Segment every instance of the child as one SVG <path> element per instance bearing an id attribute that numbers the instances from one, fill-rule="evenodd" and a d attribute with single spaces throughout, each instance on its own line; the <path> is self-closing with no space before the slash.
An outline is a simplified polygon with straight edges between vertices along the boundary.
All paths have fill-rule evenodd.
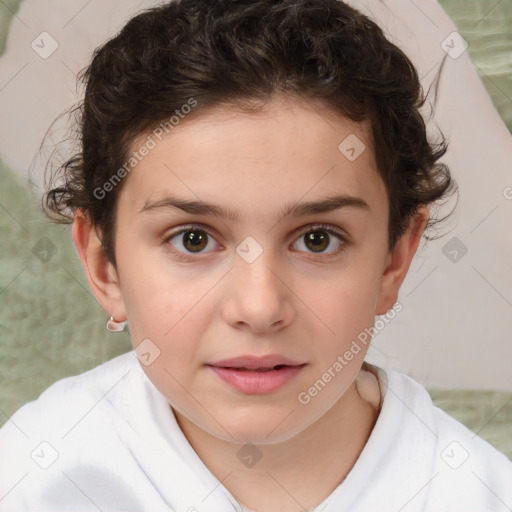
<path id="1" fill-rule="evenodd" d="M 433 405 L 426 390 L 408 376 L 364 362 L 376 314 L 392 316 L 399 312 L 398 292 L 423 234 L 438 220 L 429 216 L 429 206 L 456 190 L 448 169 L 439 162 L 447 145 L 429 143 L 419 109 L 425 100 L 413 65 L 371 20 L 337 0 L 183 0 L 162 5 L 133 17 L 118 35 L 97 50 L 83 77 L 87 85 L 81 112 L 81 150 L 61 167 L 65 180 L 46 192 L 45 209 L 58 220 L 73 219 L 73 239 L 93 293 L 108 314 L 107 329 L 119 332 L 128 323 L 134 350 L 81 375 L 62 379 L 16 412 L 0 431 L 0 510 L 10 511 L 324 511 L 503 511 L 512 509 L 512 463 L 493 447 Z"/>

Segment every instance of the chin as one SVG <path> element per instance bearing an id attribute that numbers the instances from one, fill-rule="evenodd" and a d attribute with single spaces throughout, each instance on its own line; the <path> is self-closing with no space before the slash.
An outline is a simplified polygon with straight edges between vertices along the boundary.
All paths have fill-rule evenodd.
<path id="1" fill-rule="evenodd" d="M 286 441 L 298 434 L 308 426 L 306 425 L 297 425 L 297 420 L 296 415 L 292 413 L 280 414 L 273 413 L 265 414 L 253 411 L 248 411 L 236 419 L 233 415 L 220 422 L 224 426 L 229 433 L 228 435 L 224 429 L 215 428 L 216 432 L 212 434 L 219 438 L 228 442 L 241 444 L 268 445 L 281 443 Z"/>

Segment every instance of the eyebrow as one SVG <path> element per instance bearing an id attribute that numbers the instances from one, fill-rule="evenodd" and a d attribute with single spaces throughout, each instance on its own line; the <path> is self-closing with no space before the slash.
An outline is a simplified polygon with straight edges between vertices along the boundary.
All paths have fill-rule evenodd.
<path id="1" fill-rule="evenodd" d="M 371 210 L 368 203 L 361 198 L 348 195 L 334 195 L 314 201 L 301 203 L 297 202 L 287 203 L 277 215 L 277 222 L 289 217 L 300 217 L 308 215 L 325 213 L 344 208 L 356 208 L 365 211 Z M 147 200 L 139 213 L 165 210 L 172 209 L 179 209 L 189 214 L 202 215 L 211 215 L 215 217 L 227 219 L 236 222 L 240 221 L 239 213 L 237 210 L 227 209 L 212 203 L 196 200 L 187 200 L 174 196 L 170 196 L 156 201 L 151 201 Z"/>

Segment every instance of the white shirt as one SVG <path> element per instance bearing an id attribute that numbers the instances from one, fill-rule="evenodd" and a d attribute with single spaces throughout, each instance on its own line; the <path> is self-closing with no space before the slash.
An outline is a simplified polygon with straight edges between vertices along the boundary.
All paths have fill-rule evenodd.
<path id="1" fill-rule="evenodd" d="M 242 508 L 231 494 L 206 467 L 188 442 L 178 425 L 169 403 L 145 375 L 134 352 L 130 351 L 80 375 L 62 379 L 51 386 L 36 400 L 22 406 L 0 430 L 0 512 L 51 512 L 113 511 L 242 512 Z M 324 512 L 399 511 L 460 512 L 507 511 L 512 510 L 512 461 L 434 405 L 425 389 L 411 378 L 401 373 L 372 366 L 377 373 L 382 395 L 382 409 L 366 445 L 346 479 L 314 510 Z"/>

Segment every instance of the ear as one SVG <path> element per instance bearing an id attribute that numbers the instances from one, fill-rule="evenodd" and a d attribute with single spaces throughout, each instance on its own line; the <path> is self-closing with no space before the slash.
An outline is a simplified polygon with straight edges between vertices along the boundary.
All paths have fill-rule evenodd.
<path id="1" fill-rule="evenodd" d="M 99 303 L 109 316 L 113 316 L 116 321 L 120 322 L 126 320 L 126 313 L 122 296 L 118 275 L 113 265 L 107 258 L 100 239 L 97 234 L 95 227 L 91 222 L 87 214 L 78 208 L 74 216 L 72 232 L 73 241 L 77 250 L 90 287 Z"/>
<path id="2" fill-rule="evenodd" d="M 406 276 L 411 263 L 429 219 L 429 213 L 428 208 L 422 207 L 414 217 L 412 218 L 406 231 L 398 241 L 393 249 L 388 255 L 382 277 L 380 290 L 377 302 L 376 315 L 381 315 L 386 313 L 396 302 L 398 298 L 398 292 Z"/>

